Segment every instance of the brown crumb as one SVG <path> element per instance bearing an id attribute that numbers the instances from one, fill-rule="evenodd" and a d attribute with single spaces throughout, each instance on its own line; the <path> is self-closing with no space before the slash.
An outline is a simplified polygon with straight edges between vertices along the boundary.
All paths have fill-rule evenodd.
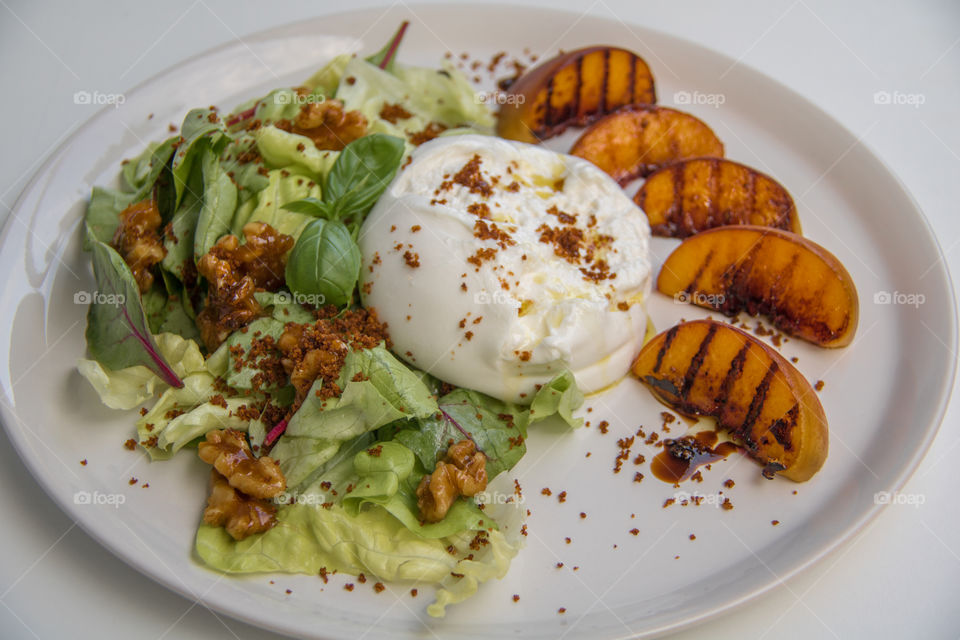
<path id="1" fill-rule="evenodd" d="M 135 439 L 132 438 L 127 440 L 124 443 L 124 447 L 129 450 L 132 451 L 135 449 L 137 442 Z"/>
<path id="2" fill-rule="evenodd" d="M 87 466 L 88 462 L 87 459 L 82 459 L 80 462 L 81 466 Z"/>
<path id="3" fill-rule="evenodd" d="M 373 587 L 373 588 L 376 593 L 380 593 L 384 591 L 386 587 L 385 586 L 382 582 L 376 582 Z"/>
<path id="4" fill-rule="evenodd" d="M 780 521 L 775 519 L 771 521 L 771 525 L 774 526 L 776 526 L 780 524 Z"/>
<path id="5" fill-rule="evenodd" d="M 418 589 L 414 588 L 413 587 L 410 591 L 411 598 L 412 597 L 417 597 L 418 593 Z"/>
<path id="6" fill-rule="evenodd" d="M 517 594 L 513 594 L 512 598 L 514 602 L 518 602 L 520 600 L 520 596 Z"/>
<path id="7" fill-rule="evenodd" d="M 637 528 L 633 528 L 628 532 L 634 536 L 638 536 L 639 532 L 639 529 Z"/>
<path id="8" fill-rule="evenodd" d="M 823 389 L 824 385 L 825 384 L 823 380 L 819 380 L 814 384 L 814 389 L 819 392 Z"/>
<path id="9" fill-rule="evenodd" d="M 140 481 L 135 477 L 131 477 L 128 482 L 128 484 L 132 486 L 137 484 Z"/>
<path id="10" fill-rule="evenodd" d="M 352 592 L 354 589 L 355 585 L 352 583 L 348 583 L 344 585 L 344 590 Z"/>

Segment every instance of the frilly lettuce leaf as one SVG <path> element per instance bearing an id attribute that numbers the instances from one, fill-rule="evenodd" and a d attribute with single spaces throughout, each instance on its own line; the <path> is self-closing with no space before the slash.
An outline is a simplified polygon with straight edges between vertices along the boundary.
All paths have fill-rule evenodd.
<path id="1" fill-rule="evenodd" d="M 478 549 L 469 548 L 476 532 L 468 530 L 447 538 L 425 538 L 413 532 L 384 510 L 376 507 L 353 514 L 335 504 L 326 508 L 310 504 L 294 504 L 278 508 L 276 526 L 262 534 L 235 541 L 223 528 L 201 525 L 196 536 L 196 551 L 201 560 L 212 568 L 232 573 L 285 572 L 317 575 L 322 569 L 355 575 L 362 572 L 385 581 L 409 581 L 439 585 L 435 602 L 426 609 L 431 616 L 443 617 L 446 605 L 458 603 L 473 595 L 482 582 L 505 575 L 519 548 L 496 529 L 487 533 L 487 543 Z M 452 555 L 447 548 L 452 546 L 456 553 Z"/>
<path id="2" fill-rule="evenodd" d="M 351 54 L 342 54 L 334 58 L 327 64 L 304 82 L 303 86 L 315 92 L 321 92 L 325 95 L 333 95 L 336 91 L 347 65 L 354 56 Z"/>
<path id="3" fill-rule="evenodd" d="M 529 413 L 531 422 L 535 422 L 555 414 L 564 420 L 570 426 L 576 428 L 582 424 L 583 419 L 572 416 L 574 411 L 582 405 L 584 398 L 583 394 L 578 388 L 573 374 L 568 370 L 554 378 L 548 383 L 539 389 L 531 403 Z"/>
<path id="4" fill-rule="evenodd" d="M 271 451 L 271 456 L 278 461 L 290 487 L 297 487 L 338 452 L 342 443 L 396 421 L 414 417 L 426 417 L 436 412 L 436 401 L 418 377 L 381 345 L 375 348 L 348 352 L 337 382 L 343 393 L 338 397 L 322 400 L 314 393 L 321 388 L 322 380 L 315 382 L 303 404 L 291 419 L 285 433 Z"/>
<path id="5" fill-rule="evenodd" d="M 312 216 L 293 212 L 282 209 L 284 204 L 310 197 L 320 197 L 321 191 L 319 184 L 310 178 L 294 174 L 276 168 L 268 173 L 268 185 L 240 206 L 233 217 L 232 234 L 242 237 L 242 227 L 249 222 L 263 222 L 270 225 L 279 232 L 297 238 L 309 222 L 313 220 Z"/>
<path id="6" fill-rule="evenodd" d="M 141 444 L 154 436 L 160 437 L 164 430 L 176 416 L 175 412 L 187 412 L 209 401 L 216 393 L 214 386 L 215 377 L 206 372 L 199 372 L 183 377 L 183 388 L 169 388 L 164 391 L 154 406 L 135 423 Z M 158 447 L 147 447 L 147 450 L 153 460 L 171 458 L 174 452 Z"/>
<path id="7" fill-rule="evenodd" d="M 252 423 L 236 416 L 235 412 L 243 406 L 251 402 L 247 398 L 230 398 L 225 400 L 226 408 L 219 404 L 205 403 L 171 420 L 159 433 L 155 452 L 150 448 L 152 457 L 156 459 L 167 454 L 172 455 L 190 442 L 212 430 L 223 429 L 232 429 L 246 432 Z"/>
<path id="8" fill-rule="evenodd" d="M 445 62 L 443 70 L 397 66 L 394 72 L 385 71 L 360 58 L 354 58 L 345 66 L 344 75 L 354 78 L 354 83 L 340 83 L 335 97 L 343 102 L 346 110 L 360 110 L 370 123 L 370 133 L 379 132 L 406 138 L 406 134 L 421 131 L 431 122 L 438 122 L 450 128 L 472 127 L 475 133 L 491 133 L 494 121 L 491 111 L 477 96 L 469 82 L 458 69 Z M 393 124 L 382 119 L 379 115 L 385 104 L 399 104 L 413 116 Z"/>
<path id="9" fill-rule="evenodd" d="M 257 147 L 269 168 L 285 168 L 291 173 L 298 173 L 319 184 L 329 171 L 339 154 L 338 151 L 317 149 L 312 140 L 307 137 L 287 132 L 272 126 L 263 126 L 255 131 Z M 314 197 L 320 197 L 318 192 Z"/>
<path id="10" fill-rule="evenodd" d="M 113 371 L 106 368 L 95 360 L 81 359 L 78 363 L 78 372 L 90 382 L 105 405 L 113 409 L 128 410 L 140 405 L 153 397 L 158 392 L 169 387 L 153 372 L 142 364 Z M 177 376 L 181 378 L 197 372 L 204 371 L 204 359 L 197 344 L 193 341 L 172 333 L 162 333 L 154 337 L 158 351 Z"/>
<path id="11" fill-rule="evenodd" d="M 398 442 L 389 441 L 378 443 L 367 449 L 356 454 L 353 463 L 357 477 L 353 490 L 343 497 L 343 507 L 353 515 L 372 505 L 378 505 L 402 522 L 408 529 L 425 538 L 442 538 L 465 531 L 496 528 L 496 523 L 479 509 L 473 500 L 461 498 L 455 501 L 443 519 L 436 523 L 423 523 L 420 518 L 418 503 L 415 491 L 424 474 L 423 466 L 419 465 L 412 451 Z"/>

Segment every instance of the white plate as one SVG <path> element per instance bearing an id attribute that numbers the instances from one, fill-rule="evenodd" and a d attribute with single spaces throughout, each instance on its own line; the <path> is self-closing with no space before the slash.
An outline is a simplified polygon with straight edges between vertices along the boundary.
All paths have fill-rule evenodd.
<path id="1" fill-rule="evenodd" d="M 882 506 L 874 495 L 899 489 L 921 459 L 942 417 L 954 375 L 957 332 L 950 279 L 926 221 L 900 183 L 874 155 L 825 113 L 773 80 L 693 43 L 618 22 L 540 9 L 429 6 L 353 13 L 303 22 L 244 39 L 183 63 L 130 92 L 120 109 L 106 108 L 89 121 L 46 163 L 23 193 L 4 229 L 0 253 L 3 310 L 0 332 L 9 342 L 9 366 L 1 372 L 3 422 L 23 459 L 49 494 L 96 539 L 143 573 L 208 606 L 267 628 L 301 636 L 366 637 L 449 635 L 595 638 L 652 634 L 692 624 L 755 596 L 821 557 L 860 529 Z M 275 86 L 295 84 L 336 53 L 378 49 L 404 17 L 413 21 L 400 55 L 406 63 L 436 65 L 447 50 L 485 60 L 500 49 L 519 55 L 526 46 L 544 58 L 559 49 L 607 42 L 642 53 L 655 72 L 660 103 L 670 105 L 692 96 L 685 108 L 706 120 L 726 143 L 728 156 L 766 171 L 786 185 L 796 197 L 805 234 L 834 252 L 850 270 L 861 296 L 861 324 L 854 346 L 830 352 L 791 340 L 781 349 L 811 381 L 826 380 L 821 396 L 831 427 L 831 453 L 823 470 L 808 484 L 761 480 L 758 467 L 738 456 L 714 465 L 703 483 L 680 489 L 709 497 L 724 489 L 736 506 L 731 512 L 707 506 L 660 508 L 677 490 L 651 477 L 634 484 L 632 462 L 617 476 L 611 472 L 619 438 L 641 425 L 656 430 L 662 408 L 632 380 L 589 402 L 592 427 L 571 433 L 545 425 L 530 435 L 528 455 L 513 472 L 525 489 L 530 536 L 506 579 L 484 585 L 479 594 L 438 621 L 426 618 L 427 588 L 414 600 L 402 584 L 376 596 L 367 585 L 347 594 L 340 575 L 324 586 L 316 576 L 223 577 L 198 565 L 191 556 L 192 540 L 206 492 L 206 469 L 188 453 L 158 465 L 121 447 L 133 433 L 134 415 L 108 411 L 72 367 L 84 353 L 84 305 L 74 303 L 75 293 L 93 289 L 88 259 L 79 249 L 79 223 L 91 186 L 114 181 L 122 158 L 137 154 L 146 141 L 161 139 L 189 108 L 214 103 L 226 108 Z M 655 295 L 649 310 L 659 329 L 705 313 Z M 77 504 L 75 493 L 123 495 L 123 504 Z M 924 304 L 880 304 L 884 292 L 923 296 Z M 658 265 L 676 241 L 658 240 L 654 244 Z M 607 436 L 595 429 L 602 418 L 612 423 Z M 707 95 L 723 95 L 720 107 L 705 103 Z M 638 445 L 632 451 L 652 457 L 656 450 Z M 731 491 L 721 486 L 728 477 L 737 482 Z M 569 492 L 565 504 L 555 498 L 561 489 Z M 553 488 L 554 498 L 540 495 L 542 487 Z"/>

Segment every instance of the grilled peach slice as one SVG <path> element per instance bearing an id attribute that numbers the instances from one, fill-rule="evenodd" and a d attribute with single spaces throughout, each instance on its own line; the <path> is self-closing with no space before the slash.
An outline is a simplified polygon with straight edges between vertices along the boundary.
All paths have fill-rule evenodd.
<path id="1" fill-rule="evenodd" d="M 731 315 L 743 310 L 751 315 L 764 314 L 782 331 L 824 347 L 843 347 L 852 341 L 858 322 L 858 296 L 852 279 L 839 260 L 824 248 L 798 235 L 777 229 L 744 225 L 715 228 L 687 238 L 667 258 L 658 276 L 657 288 L 662 293 Z"/>
<path id="2" fill-rule="evenodd" d="M 608 173 L 622 185 L 637 177 L 645 176 L 662 167 L 678 161 L 700 156 L 723 157 L 724 148 L 722 143 L 705 123 L 690 114 L 665 107 L 637 104 L 624 107 L 602 118 L 589 127 L 574 144 L 570 153 L 590 161 Z"/>
<path id="3" fill-rule="evenodd" d="M 801 232 L 797 211 L 792 198 L 786 189 L 772 178 L 744 165 L 720 158 L 693 158 L 659 169 L 649 176 L 634 197 L 634 201 L 646 212 L 653 235 L 683 238 L 711 228 L 727 225 L 756 225 L 783 229 L 797 233 Z"/>
<path id="4" fill-rule="evenodd" d="M 501 137 L 526 142 L 535 143 L 559 134 L 571 125 L 584 126 L 609 112 L 627 104 L 656 102 L 654 79 L 646 62 L 639 56 L 627 50 L 602 46 L 592 46 L 558 55 L 525 73 L 509 87 L 498 116 L 498 133 Z"/>
<path id="5" fill-rule="evenodd" d="M 681 413 L 715 417 L 718 429 L 727 432 L 735 442 L 764 467 L 764 476 L 770 478 L 776 473 L 797 482 L 808 481 L 822 466 L 828 454 L 828 430 L 823 408 L 808 382 L 791 364 L 773 349 L 750 335 L 725 323 L 708 320 L 699 320 L 679 324 L 651 339 L 643 348 L 632 366 L 632 372 L 660 400 Z"/>

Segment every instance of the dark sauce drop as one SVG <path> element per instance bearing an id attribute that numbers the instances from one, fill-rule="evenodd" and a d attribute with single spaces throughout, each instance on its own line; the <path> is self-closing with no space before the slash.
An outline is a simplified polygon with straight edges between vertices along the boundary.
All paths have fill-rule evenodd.
<path id="1" fill-rule="evenodd" d="M 717 444 L 718 436 L 714 431 L 702 431 L 692 436 L 663 440 L 663 450 L 656 455 L 651 462 L 651 470 L 654 476 L 663 481 L 674 484 L 689 478 L 699 467 L 727 457 L 739 448 L 731 442 Z"/>

